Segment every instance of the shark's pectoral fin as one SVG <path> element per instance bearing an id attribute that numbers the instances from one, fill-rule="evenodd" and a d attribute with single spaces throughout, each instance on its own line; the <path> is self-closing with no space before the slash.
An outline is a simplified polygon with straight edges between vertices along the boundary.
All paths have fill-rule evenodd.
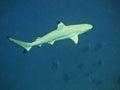
<path id="1" fill-rule="evenodd" d="M 78 44 L 78 35 L 76 35 L 74 36 L 69 38 L 76 44 Z"/>
<path id="2" fill-rule="evenodd" d="M 47 43 L 51 44 L 49 45 L 53 45 L 55 41 L 52 41 Z"/>

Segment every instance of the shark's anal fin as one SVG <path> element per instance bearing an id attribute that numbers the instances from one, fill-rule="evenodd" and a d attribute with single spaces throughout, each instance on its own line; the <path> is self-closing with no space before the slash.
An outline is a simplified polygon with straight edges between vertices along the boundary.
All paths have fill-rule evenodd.
<path id="1" fill-rule="evenodd" d="M 78 35 L 77 35 L 70 37 L 71 40 L 76 44 L 78 44 Z"/>
<path id="2" fill-rule="evenodd" d="M 47 43 L 51 44 L 49 45 L 53 45 L 55 41 L 52 41 Z"/>
<path id="3" fill-rule="evenodd" d="M 41 45 L 38 45 L 38 49 L 39 48 L 43 45 L 39 44 Z"/>

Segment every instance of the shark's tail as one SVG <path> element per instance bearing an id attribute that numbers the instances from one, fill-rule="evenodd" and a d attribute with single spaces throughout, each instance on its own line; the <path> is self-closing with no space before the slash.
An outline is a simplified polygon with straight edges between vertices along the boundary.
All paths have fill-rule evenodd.
<path id="1" fill-rule="evenodd" d="M 12 38 L 8 36 L 7 35 L 8 40 L 16 44 L 17 45 L 21 46 L 22 47 L 28 52 L 32 47 L 31 43 L 18 40 Z"/>

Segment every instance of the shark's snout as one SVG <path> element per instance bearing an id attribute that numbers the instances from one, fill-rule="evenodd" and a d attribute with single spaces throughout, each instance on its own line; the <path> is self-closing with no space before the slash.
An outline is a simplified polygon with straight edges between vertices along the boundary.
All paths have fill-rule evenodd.
<path id="1" fill-rule="evenodd" d="M 93 28 L 93 25 L 89 24 L 82 24 L 82 28 L 86 31 L 87 31 Z"/>
<path id="2" fill-rule="evenodd" d="M 93 27 L 93 25 L 89 24 L 89 28 L 92 29 Z"/>
<path id="3" fill-rule="evenodd" d="M 86 29 L 88 30 L 93 28 L 93 25 L 89 24 L 85 24 Z"/>

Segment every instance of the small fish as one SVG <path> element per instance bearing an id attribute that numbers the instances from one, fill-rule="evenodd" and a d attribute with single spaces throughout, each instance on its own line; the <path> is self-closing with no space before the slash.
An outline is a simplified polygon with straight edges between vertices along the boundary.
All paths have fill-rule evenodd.
<path id="1" fill-rule="evenodd" d="M 92 65 L 93 67 L 98 66 L 102 66 L 104 63 L 102 59 L 100 58 L 94 62 L 93 63 Z"/>
<path id="2" fill-rule="evenodd" d="M 58 61 L 53 61 L 51 67 L 52 70 L 57 70 L 59 68 L 60 64 L 60 62 Z"/>
<path id="3" fill-rule="evenodd" d="M 117 84 L 119 84 L 120 86 L 120 77 L 118 77 L 117 80 Z"/>
<path id="4" fill-rule="evenodd" d="M 82 52 L 84 53 L 88 52 L 91 48 L 91 43 L 88 43 L 87 45 L 82 48 Z"/>
<path id="5" fill-rule="evenodd" d="M 83 64 L 81 63 L 77 65 L 77 67 L 78 69 L 82 69 L 83 68 Z"/>
<path id="6" fill-rule="evenodd" d="M 97 86 L 101 85 L 102 83 L 102 81 L 101 80 L 97 80 L 91 73 L 86 73 L 85 76 L 89 81 L 93 83 Z"/>
<path id="7" fill-rule="evenodd" d="M 100 42 L 102 43 L 97 43 L 94 48 L 94 52 L 95 50 L 96 52 L 100 50 L 105 46 L 108 44 L 105 42 Z"/>
<path id="8" fill-rule="evenodd" d="M 69 83 L 70 79 L 70 75 L 68 73 L 64 73 L 62 76 L 62 80 L 63 80 L 65 84 Z"/>

